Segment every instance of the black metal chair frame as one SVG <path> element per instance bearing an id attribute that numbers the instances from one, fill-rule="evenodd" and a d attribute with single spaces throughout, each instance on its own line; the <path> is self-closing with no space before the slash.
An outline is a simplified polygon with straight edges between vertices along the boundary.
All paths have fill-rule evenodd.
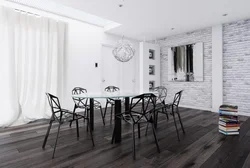
<path id="1" fill-rule="evenodd" d="M 72 117 L 73 115 L 73 120 L 76 121 L 77 137 L 78 140 L 79 136 L 79 125 L 78 120 L 83 118 L 88 120 L 89 119 L 75 113 L 70 112 L 69 110 L 63 109 L 61 107 L 58 97 L 48 93 L 46 93 L 48 100 L 49 104 L 51 108 L 52 113 L 48 128 L 46 133 L 42 147 L 44 150 L 45 148 L 52 124 L 55 121 L 59 123 L 57 133 L 56 139 L 53 152 L 52 159 L 54 158 L 56 147 L 59 135 L 61 125 L 65 122 L 65 119 L 67 122 L 67 117 Z M 90 131 L 92 142 L 92 143 L 94 147 L 94 142 L 93 138 L 92 131 Z M 88 125 L 89 127 L 89 124 Z"/>
<path id="2" fill-rule="evenodd" d="M 106 100 L 106 104 L 105 108 L 104 117 L 105 118 L 107 110 L 108 103 L 109 105 L 110 103 L 111 107 L 110 120 L 110 124 L 112 124 L 113 109 L 114 109 L 115 104 L 114 99 L 110 98 L 107 98 Z M 105 88 L 105 91 L 108 92 L 115 92 L 121 90 L 117 87 L 115 86 L 109 86 Z"/>
<path id="3" fill-rule="evenodd" d="M 169 117 L 167 111 L 167 107 L 165 101 L 165 100 L 167 96 L 167 91 L 166 87 L 162 86 L 157 86 L 159 87 L 155 87 L 154 90 L 154 91 L 158 92 L 158 95 L 156 101 L 158 103 L 160 103 L 156 106 L 162 106 L 162 113 L 166 114 L 167 119 L 169 119 Z M 157 115 L 156 119 L 158 119 L 158 117 Z M 157 114 L 158 116 L 158 112 Z"/>
<path id="4" fill-rule="evenodd" d="M 158 151 L 160 154 L 160 149 L 159 147 L 155 129 L 154 121 L 155 115 L 155 105 L 156 97 L 155 95 L 151 93 L 146 93 L 148 94 L 143 94 L 136 96 L 131 99 L 131 103 L 130 106 L 129 111 L 124 112 L 119 114 L 120 115 L 115 117 L 119 117 L 129 123 L 132 124 L 132 128 L 133 146 L 133 157 L 134 161 L 136 159 L 135 144 L 135 126 L 137 123 L 138 127 L 138 136 L 140 139 L 140 124 L 146 123 L 151 124 L 156 145 Z M 111 142 L 113 145 L 115 133 L 115 127 L 114 129 L 112 138 L 112 142 Z M 142 106 L 140 110 L 136 110 L 135 108 L 139 106 L 138 105 Z"/>
<path id="5" fill-rule="evenodd" d="M 86 98 L 74 98 L 73 96 L 73 100 L 75 104 L 74 107 L 73 113 L 76 113 L 76 110 L 79 109 L 84 109 L 84 114 L 85 118 L 89 118 L 90 105 L 88 103 L 88 99 Z M 105 122 L 104 115 L 102 109 L 101 103 L 99 101 L 95 100 L 94 101 L 94 107 L 95 109 L 99 109 L 100 110 L 103 123 L 105 126 Z M 75 95 L 87 93 L 87 89 L 79 87 L 75 87 L 72 91 L 72 95 Z M 73 119 L 70 123 L 70 127 L 72 125 Z M 88 126 L 87 129 L 88 131 Z"/>
<path id="6" fill-rule="evenodd" d="M 175 118 L 175 113 L 178 115 L 179 121 L 184 135 L 185 133 L 185 132 L 182 122 L 179 112 L 179 105 L 183 90 L 180 91 L 175 94 L 173 103 L 168 105 L 170 108 L 171 106 L 172 111 L 171 111 L 173 116 L 175 125 L 178 138 L 179 141 L 180 139 L 179 134 L 176 121 Z"/>
<path id="7" fill-rule="evenodd" d="M 176 120 L 175 117 L 175 112 L 178 116 L 179 120 L 183 133 L 184 134 L 185 134 L 185 130 L 183 126 L 183 125 L 179 112 L 179 105 L 183 90 L 182 90 L 178 92 L 177 92 L 174 97 L 173 103 L 167 104 L 165 105 L 165 109 L 170 109 L 171 107 L 171 114 L 173 117 L 175 126 L 178 139 L 180 142 L 179 132 L 177 126 Z M 156 117 L 157 119 L 158 117 L 158 113 L 161 113 L 166 114 L 165 111 L 163 111 L 157 110 Z M 147 133 L 147 130 L 146 131 Z"/>

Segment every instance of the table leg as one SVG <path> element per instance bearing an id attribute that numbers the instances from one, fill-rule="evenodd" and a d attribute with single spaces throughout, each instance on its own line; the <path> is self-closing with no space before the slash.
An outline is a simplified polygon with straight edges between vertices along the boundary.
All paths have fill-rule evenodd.
<path id="1" fill-rule="evenodd" d="M 115 102 L 115 129 L 114 127 L 115 136 L 114 134 L 115 143 L 120 143 L 121 141 L 121 115 L 120 117 L 117 115 L 121 114 L 121 101 L 120 99 L 116 99 Z"/>
<path id="2" fill-rule="evenodd" d="M 126 115 L 126 120 L 130 120 L 129 114 L 128 110 L 129 112 L 129 107 L 130 103 L 129 105 L 130 98 L 129 97 L 125 97 L 125 114 L 129 115 L 127 117 Z"/>
<path id="3" fill-rule="evenodd" d="M 92 98 L 90 98 L 90 128 L 93 132 L 94 128 L 94 99 Z"/>
<path id="4" fill-rule="evenodd" d="M 125 97 L 125 111 L 128 111 L 129 109 L 129 104 L 130 98 L 129 97 Z"/>

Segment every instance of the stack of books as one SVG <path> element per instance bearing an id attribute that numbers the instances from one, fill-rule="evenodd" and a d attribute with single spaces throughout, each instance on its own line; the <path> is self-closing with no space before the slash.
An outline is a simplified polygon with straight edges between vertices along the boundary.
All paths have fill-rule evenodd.
<path id="1" fill-rule="evenodd" d="M 238 119 L 238 106 L 228 105 L 221 105 L 219 109 L 219 132 L 225 135 L 238 135 L 239 133 L 240 127 L 240 123 Z"/>

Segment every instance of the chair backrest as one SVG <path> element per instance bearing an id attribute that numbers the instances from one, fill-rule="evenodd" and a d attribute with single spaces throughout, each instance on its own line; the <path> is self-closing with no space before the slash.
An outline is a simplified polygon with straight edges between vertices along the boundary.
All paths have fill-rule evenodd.
<path id="1" fill-rule="evenodd" d="M 88 99 L 86 98 L 76 98 L 74 97 L 72 98 L 76 106 L 82 108 L 80 107 L 84 108 L 87 104 Z M 84 88 L 79 87 L 75 87 L 72 91 L 72 95 L 77 95 L 87 93 L 87 90 Z"/>
<path id="2" fill-rule="evenodd" d="M 62 112 L 60 102 L 58 98 L 58 97 L 55 96 L 49 93 L 46 93 L 50 107 L 51 107 L 52 115 L 57 118 L 57 116 L 60 116 L 60 120 L 62 116 Z M 56 113 L 61 113 L 58 115 L 56 115 Z"/>
<path id="3" fill-rule="evenodd" d="M 87 93 L 87 90 L 84 88 L 79 87 L 75 87 L 72 91 L 72 94 L 75 95 L 80 94 Z"/>
<path id="4" fill-rule="evenodd" d="M 173 104 L 171 105 L 178 107 L 178 105 L 179 105 L 182 94 L 183 90 L 182 90 L 178 92 L 177 92 L 174 97 Z"/>
<path id="5" fill-rule="evenodd" d="M 109 86 L 105 88 L 105 91 L 108 92 L 115 92 L 121 90 L 117 87 L 115 86 Z"/>
<path id="6" fill-rule="evenodd" d="M 157 102 L 158 101 L 162 103 L 164 102 L 167 96 L 167 91 L 166 87 L 162 86 L 157 86 L 159 87 L 155 87 L 154 90 L 158 92 Z"/>
<path id="7" fill-rule="evenodd" d="M 146 121 L 148 121 L 152 120 L 152 115 L 155 109 L 156 103 L 156 96 L 152 93 L 147 93 L 143 94 L 133 97 L 131 100 L 129 113 L 130 113 L 131 117 L 134 121 L 135 122 L 139 122 L 142 118 L 146 119 Z M 133 116 L 134 116 L 136 115 L 139 117 L 135 119 Z"/>

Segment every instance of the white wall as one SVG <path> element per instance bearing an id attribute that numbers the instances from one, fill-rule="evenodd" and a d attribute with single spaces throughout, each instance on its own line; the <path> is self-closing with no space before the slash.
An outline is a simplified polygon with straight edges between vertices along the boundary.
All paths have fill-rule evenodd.
<path id="1" fill-rule="evenodd" d="M 108 57 L 103 58 L 102 47 L 106 45 L 115 46 L 120 37 L 115 36 L 104 33 L 102 28 L 91 25 L 77 21 L 71 20 L 67 20 L 68 24 L 67 45 L 66 57 L 65 64 L 66 75 L 65 80 L 65 94 L 64 92 L 65 99 L 64 103 L 67 108 L 73 108 L 73 102 L 71 98 L 71 90 L 77 86 L 86 88 L 90 92 L 97 92 L 102 91 L 104 85 L 106 85 L 102 83 L 102 69 L 105 68 L 111 69 L 108 71 L 119 71 L 123 77 L 120 78 L 120 83 L 123 82 L 123 86 L 125 86 L 132 82 L 131 80 L 125 80 L 132 76 L 136 79 L 140 78 L 139 77 L 138 70 L 132 72 L 131 69 L 136 69 L 136 64 L 138 61 L 139 46 L 138 42 L 130 40 L 136 50 L 136 53 L 133 59 L 131 59 L 129 63 L 125 63 L 122 71 L 119 69 L 115 69 L 112 63 L 108 66 L 105 63 L 105 67 L 102 67 L 103 59 L 107 59 Z M 138 81 L 135 81 L 135 90 L 139 88 Z M 98 68 L 95 67 L 95 63 L 98 63 Z M 103 103 L 106 100 L 99 100 Z M 109 62 L 108 60 L 104 62 Z M 117 60 L 117 64 L 119 63 Z M 115 58 L 108 58 L 113 59 Z"/>
<path id="2" fill-rule="evenodd" d="M 167 102 L 173 101 L 174 94 L 180 90 L 184 90 L 183 93 L 180 104 L 181 106 L 194 108 L 210 110 L 212 106 L 212 28 L 207 28 L 205 29 L 199 30 L 167 37 L 163 39 L 159 40 L 160 45 L 161 49 L 161 85 L 165 86 L 168 90 Z M 168 49 L 174 46 L 186 45 L 187 44 L 199 43 L 202 42 L 204 47 L 204 51 L 203 55 L 204 63 L 203 67 L 204 69 L 204 80 L 201 82 L 184 82 L 168 81 Z"/>
<path id="3" fill-rule="evenodd" d="M 229 23 L 223 25 L 223 103 L 227 104 L 231 104 L 238 105 L 240 114 L 250 116 L 250 110 L 249 112 L 250 106 L 250 19 Z"/>
<path id="4" fill-rule="evenodd" d="M 173 93 L 172 90 L 176 91 L 182 88 L 184 89 L 183 97 L 181 101 L 181 106 L 191 107 L 192 108 L 205 109 L 217 112 L 218 108 L 221 104 L 229 104 L 238 105 L 240 115 L 245 115 L 250 116 L 249 110 L 250 106 L 250 46 L 250 19 L 220 25 L 216 25 L 210 28 L 205 29 L 168 37 L 160 41 L 161 47 L 161 72 L 162 84 L 167 87 L 171 98 Z M 194 42 L 200 42 L 198 41 L 204 42 L 204 82 L 193 83 L 181 82 L 172 82 L 167 81 L 168 61 L 168 48 L 174 45 L 179 45 Z"/>
<path id="5" fill-rule="evenodd" d="M 71 96 L 71 90 L 77 86 L 86 88 L 90 92 L 95 92 L 101 90 L 102 83 L 102 72 L 101 74 L 102 66 L 102 48 L 103 44 L 107 45 L 114 46 L 121 37 L 111 35 L 104 33 L 104 29 L 100 27 L 95 26 L 82 22 L 60 16 L 39 10 L 28 7 L 22 5 L 11 3 L 4 3 L 4 6 L 10 7 L 22 10 L 41 15 L 42 16 L 47 17 L 65 22 L 69 25 L 67 26 L 66 43 L 66 49 L 64 75 L 64 96 L 61 100 L 63 108 L 73 109 L 73 102 Z M 123 71 L 121 75 L 125 76 L 122 78 L 123 85 L 126 86 L 128 76 L 133 76 L 135 79 L 139 79 L 139 66 L 137 66 L 139 57 L 139 42 L 129 39 L 133 45 L 136 51 L 136 53 L 133 59 L 131 59 L 129 64 L 124 64 Z M 135 80 L 135 86 L 134 90 L 139 90 L 139 85 L 137 80 Z M 114 71 L 117 71 L 111 65 L 104 68 L 109 68 Z M 98 68 L 95 67 L 95 63 L 98 63 Z M 130 70 L 134 69 L 135 71 Z"/>
<path id="6" fill-rule="evenodd" d="M 73 107 L 71 96 L 71 90 L 77 86 L 86 88 L 90 92 L 95 92 L 102 91 L 103 87 L 102 80 L 102 68 L 109 68 L 109 71 L 120 71 L 124 77 L 120 78 L 120 82 L 124 82 L 123 85 L 124 87 L 129 81 L 131 84 L 132 80 L 125 80 L 129 77 L 126 76 L 134 76 L 138 80 L 139 76 L 138 70 L 134 72 L 128 71 L 131 69 L 135 69 L 139 51 L 138 49 L 139 44 L 130 40 L 137 51 L 133 59 L 131 59 L 129 63 L 130 65 L 128 68 L 126 63 L 121 72 L 120 69 L 115 69 L 112 65 L 113 61 L 109 61 L 112 63 L 108 66 L 102 67 L 103 59 L 102 51 L 102 47 L 105 45 L 115 46 L 120 37 L 110 35 L 104 33 L 102 28 L 96 27 L 91 25 L 76 21 L 72 20 L 68 22 L 68 31 L 67 40 L 68 44 L 66 61 L 65 70 L 66 68 L 65 95 L 65 102 L 67 105 L 67 107 Z M 95 63 L 98 63 L 98 68 L 95 67 Z M 138 88 L 137 83 L 135 87 Z M 104 62 L 108 62 L 107 60 Z M 117 64 L 119 63 L 117 60 Z M 107 57 L 103 58 L 106 59 Z"/>

